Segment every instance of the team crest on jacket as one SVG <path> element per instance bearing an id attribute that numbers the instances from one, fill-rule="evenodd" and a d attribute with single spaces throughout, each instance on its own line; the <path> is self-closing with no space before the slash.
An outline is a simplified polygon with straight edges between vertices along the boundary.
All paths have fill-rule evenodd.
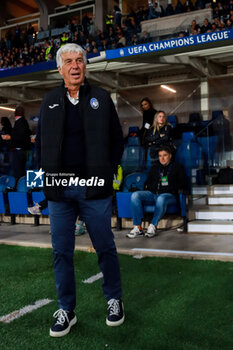
<path id="1" fill-rule="evenodd" d="M 91 107 L 94 109 L 98 109 L 99 107 L 99 101 L 95 98 L 91 98 L 90 103 Z"/>

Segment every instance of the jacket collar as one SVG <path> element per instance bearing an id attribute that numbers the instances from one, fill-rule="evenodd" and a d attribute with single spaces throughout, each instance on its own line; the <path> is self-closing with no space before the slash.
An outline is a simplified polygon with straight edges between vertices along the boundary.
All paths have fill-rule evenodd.
<path id="1" fill-rule="evenodd" d="M 89 92 L 90 90 L 90 85 L 86 77 L 85 76 L 84 84 L 80 86 L 79 95 L 79 96 L 84 95 L 84 94 Z M 62 88 L 64 95 L 66 95 L 68 90 L 68 89 L 69 88 L 65 87 L 65 83 L 63 79 L 61 86 L 60 87 Z"/>

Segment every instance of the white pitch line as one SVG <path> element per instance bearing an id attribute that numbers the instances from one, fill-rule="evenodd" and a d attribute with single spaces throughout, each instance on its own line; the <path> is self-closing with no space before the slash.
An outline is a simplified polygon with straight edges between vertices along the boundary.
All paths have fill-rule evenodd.
<path id="1" fill-rule="evenodd" d="M 90 284 L 102 278 L 103 276 L 102 272 L 101 272 L 97 274 L 92 276 L 91 277 L 87 279 L 82 281 L 84 283 Z"/>
<path id="2" fill-rule="evenodd" d="M 43 299 L 35 302 L 34 304 L 28 305 L 18 310 L 16 310 L 9 314 L 4 316 L 0 317 L 0 322 L 7 323 L 9 323 L 14 320 L 20 317 L 37 309 L 52 302 L 54 300 L 47 299 Z"/>
<path id="3" fill-rule="evenodd" d="M 154 249 L 138 248 L 134 248 L 131 250 L 135 251 L 144 252 L 151 252 L 166 253 L 183 254 L 190 255 L 188 254 L 196 255 L 200 255 L 223 256 L 233 256 L 233 253 L 217 252 L 212 252 L 194 251 L 190 251 L 174 250 L 170 250 Z"/>

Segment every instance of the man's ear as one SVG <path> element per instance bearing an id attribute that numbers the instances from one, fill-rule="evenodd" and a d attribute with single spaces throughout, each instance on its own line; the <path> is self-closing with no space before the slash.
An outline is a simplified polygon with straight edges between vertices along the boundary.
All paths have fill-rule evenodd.
<path id="1" fill-rule="evenodd" d="M 62 71 L 60 67 L 58 67 L 58 72 L 59 72 L 62 77 L 63 75 Z"/>

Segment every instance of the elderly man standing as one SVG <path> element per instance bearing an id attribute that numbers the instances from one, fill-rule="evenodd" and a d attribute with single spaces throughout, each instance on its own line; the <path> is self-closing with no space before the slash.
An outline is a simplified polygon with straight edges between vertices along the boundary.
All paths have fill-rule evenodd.
<path id="1" fill-rule="evenodd" d="M 66 335 L 77 321 L 75 313 L 76 297 L 76 289 L 74 272 L 73 255 L 75 243 L 75 224 L 77 216 L 81 215 L 85 223 L 98 257 L 98 263 L 103 275 L 103 291 L 108 303 L 108 311 L 106 321 L 107 326 L 118 326 L 124 322 L 124 315 L 123 304 L 121 300 L 122 295 L 119 262 L 111 226 L 111 218 L 112 188 L 113 174 L 117 172 L 117 166 L 120 162 L 123 150 L 123 143 L 122 132 L 117 114 L 113 103 L 108 93 L 103 89 L 89 84 L 85 77 L 86 67 L 86 56 L 84 51 L 78 44 L 66 44 L 58 50 L 56 58 L 59 72 L 64 80 L 64 84 L 45 95 L 41 108 L 41 115 L 37 138 L 37 147 L 40 154 L 42 168 L 47 175 L 53 173 L 72 174 L 82 180 L 67 187 L 45 186 L 44 191 L 47 198 L 50 215 L 54 261 L 54 269 L 59 308 L 54 314 L 55 321 L 50 329 L 50 337 L 60 337 Z M 91 183 L 87 184 L 89 179 L 98 179 Z M 86 183 L 83 187 L 83 178 Z"/>

